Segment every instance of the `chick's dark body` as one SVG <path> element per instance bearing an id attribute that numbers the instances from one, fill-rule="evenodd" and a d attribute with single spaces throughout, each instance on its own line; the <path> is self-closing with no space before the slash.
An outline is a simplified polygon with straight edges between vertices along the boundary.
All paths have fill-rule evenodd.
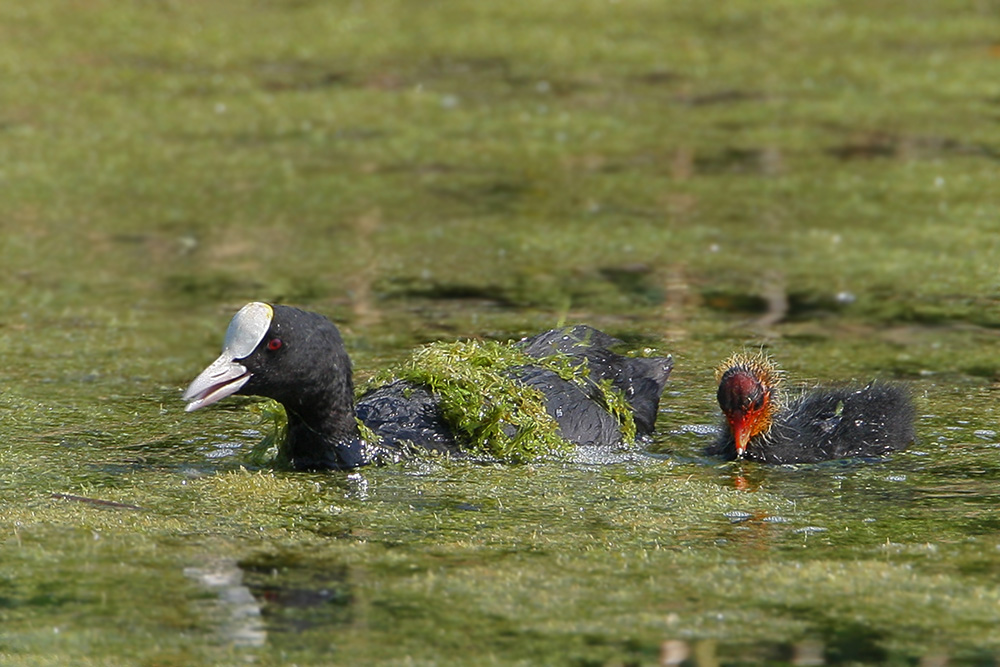
<path id="1" fill-rule="evenodd" d="M 876 457 L 906 448 L 914 439 L 914 408 L 908 392 L 903 387 L 886 383 L 873 383 L 863 387 L 826 388 L 810 391 L 790 399 L 775 412 L 769 430 L 750 439 L 743 458 L 770 464 L 810 463 L 834 459 L 858 457 L 863 458 Z M 728 424 L 724 419 L 719 438 L 706 452 L 732 461 L 737 458 L 735 440 Z"/>

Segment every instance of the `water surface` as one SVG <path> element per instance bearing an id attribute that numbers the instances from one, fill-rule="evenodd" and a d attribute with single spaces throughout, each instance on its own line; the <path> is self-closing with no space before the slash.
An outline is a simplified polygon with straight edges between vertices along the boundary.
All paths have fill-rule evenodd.
<path id="1" fill-rule="evenodd" d="M 996 664 L 1000 646 L 997 384 L 997 156 L 1000 149 L 997 16 L 991 3 L 611 2 L 382 2 L 0 3 L 0 262 L 0 435 L 3 559 L 0 575 L 0 657 L 9 664 L 744 664 Z M 431 461 L 338 474 L 295 474 L 246 465 L 263 428 L 243 398 L 185 415 L 179 392 L 217 353 L 228 318 L 250 300 L 282 301 L 318 310 L 339 322 L 361 381 L 423 342 L 460 337 L 513 339 L 566 322 L 585 322 L 677 360 L 653 441 L 614 454 L 609 461 L 544 461 L 518 466 Z M 888 378 L 906 383 L 917 397 L 919 442 L 884 460 L 773 468 L 708 460 L 700 454 L 717 422 L 712 368 L 733 351 L 763 346 L 786 368 L 791 384 Z"/>

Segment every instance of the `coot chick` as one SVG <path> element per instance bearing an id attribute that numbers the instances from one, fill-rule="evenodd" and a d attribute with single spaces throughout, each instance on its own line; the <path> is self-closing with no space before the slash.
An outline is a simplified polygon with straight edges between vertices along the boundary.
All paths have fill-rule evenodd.
<path id="1" fill-rule="evenodd" d="M 799 393 L 786 399 L 779 390 L 781 374 L 764 354 L 752 356 L 736 354 L 722 364 L 716 373 L 718 385 L 717 399 L 725 417 L 719 438 L 706 452 L 732 460 L 742 458 L 772 464 L 807 463 L 851 457 L 875 457 L 906 448 L 913 441 L 915 411 L 908 392 L 898 385 L 874 382 L 862 387 L 823 387 Z"/>
<path id="2" fill-rule="evenodd" d="M 440 398 L 427 387 L 400 380 L 368 392 L 355 405 L 351 364 L 337 327 L 322 315 L 286 306 L 251 302 L 233 317 L 226 332 L 221 355 L 193 381 L 183 396 L 189 412 L 237 393 L 273 398 L 284 406 L 289 421 L 284 451 L 294 469 L 351 469 L 377 461 L 404 459 L 415 447 L 462 456 L 464 443 L 444 417 Z M 610 352 L 607 347 L 620 341 L 586 325 L 548 331 L 521 343 L 522 352 L 537 359 L 563 354 L 568 367 L 587 366 L 586 381 L 570 382 L 548 368 L 525 365 L 510 369 L 510 377 L 543 392 L 546 412 L 557 422 L 560 436 L 576 445 L 607 446 L 619 444 L 623 436 L 618 422 L 597 399 L 601 382 L 609 382 L 627 400 L 638 436 L 653 432 L 659 400 L 673 364 L 671 357 L 629 358 Z M 378 443 L 363 441 L 356 416 L 376 434 Z"/>

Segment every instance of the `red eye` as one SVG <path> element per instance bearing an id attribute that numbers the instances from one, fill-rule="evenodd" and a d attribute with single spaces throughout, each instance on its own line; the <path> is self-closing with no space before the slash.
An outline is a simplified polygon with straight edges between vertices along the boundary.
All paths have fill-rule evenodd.
<path id="1" fill-rule="evenodd" d="M 274 338 L 269 341 L 267 345 L 268 350 L 272 351 L 276 351 L 280 349 L 283 344 L 280 338 Z"/>

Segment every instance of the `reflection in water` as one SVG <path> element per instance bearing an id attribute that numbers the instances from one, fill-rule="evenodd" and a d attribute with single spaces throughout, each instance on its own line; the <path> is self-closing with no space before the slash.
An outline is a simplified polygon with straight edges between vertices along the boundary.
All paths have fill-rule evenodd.
<path id="1" fill-rule="evenodd" d="M 330 641 L 327 630 L 350 626 L 355 620 L 355 600 L 349 580 L 349 570 L 343 564 L 321 560 L 303 560 L 301 554 L 289 552 L 258 553 L 240 562 L 244 574 L 244 583 L 260 604 L 262 616 L 268 631 L 269 641 L 272 646 L 281 646 L 283 642 L 301 643 L 303 631 L 320 628 L 324 646 L 328 646 Z"/>
<path id="2" fill-rule="evenodd" d="M 758 664 L 808 666 L 851 664 L 883 664 L 891 659 L 881 648 L 868 643 L 869 637 L 847 636 L 833 636 L 829 644 L 817 639 L 807 639 L 789 644 L 745 645 L 726 645 L 714 640 L 685 641 L 673 639 L 661 642 L 659 664 L 662 667 L 717 667 L 734 664 Z M 930 653 L 918 658 L 904 660 L 902 664 L 912 664 L 921 667 L 943 667 L 956 664 L 967 664 L 965 660 L 954 660 L 952 656 L 943 653 Z M 995 657 L 984 656 L 980 659 L 974 660 L 972 664 L 995 666 L 997 662 Z"/>
<path id="3" fill-rule="evenodd" d="M 189 567 L 184 569 L 184 575 L 217 592 L 219 606 L 229 611 L 228 620 L 221 624 L 220 632 L 225 640 L 238 647 L 262 647 L 268 637 L 261 616 L 261 608 L 248 587 L 243 584 L 243 572 L 235 560 L 220 558 L 200 567 Z"/>
<path id="4" fill-rule="evenodd" d="M 661 644 L 660 659 L 660 665 L 664 667 L 672 667 L 677 665 L 681 665 L 687 660 L 691 653 L 689 645 L 687 642 L 676 640 L 667 640 Z"/>
<path id="5" fill-rule="evenodd" d="M 810 666 L 813 665 L 822 665 L 827 664 L 824 655 L 825 647 L 822 642 L 813 640 L 805 640 L 792 645 L 792 653 L 790 662 L 794 665 Z"/>
<path id="6" fill-rule="evenodd" d="M 224 558 L 211 559 L 206 565 L 184 568 L 184 575 L 217 593 L 215 604 L 225 612 L 211 615 L 222 619 L 219 630 L 222 639 L 235 647 L 261 647 L 265 645 L 282 647 L 284 642 L 292 641 L 296 646 L 301 645 L 302 631 L 348 626 L 353 620 L 353 599 L 348 582 L 348 572 L 344 566 L 328 563 L 303 563 L 294 555 L 270 553 L 256 555 L 242 562 Z"/>

